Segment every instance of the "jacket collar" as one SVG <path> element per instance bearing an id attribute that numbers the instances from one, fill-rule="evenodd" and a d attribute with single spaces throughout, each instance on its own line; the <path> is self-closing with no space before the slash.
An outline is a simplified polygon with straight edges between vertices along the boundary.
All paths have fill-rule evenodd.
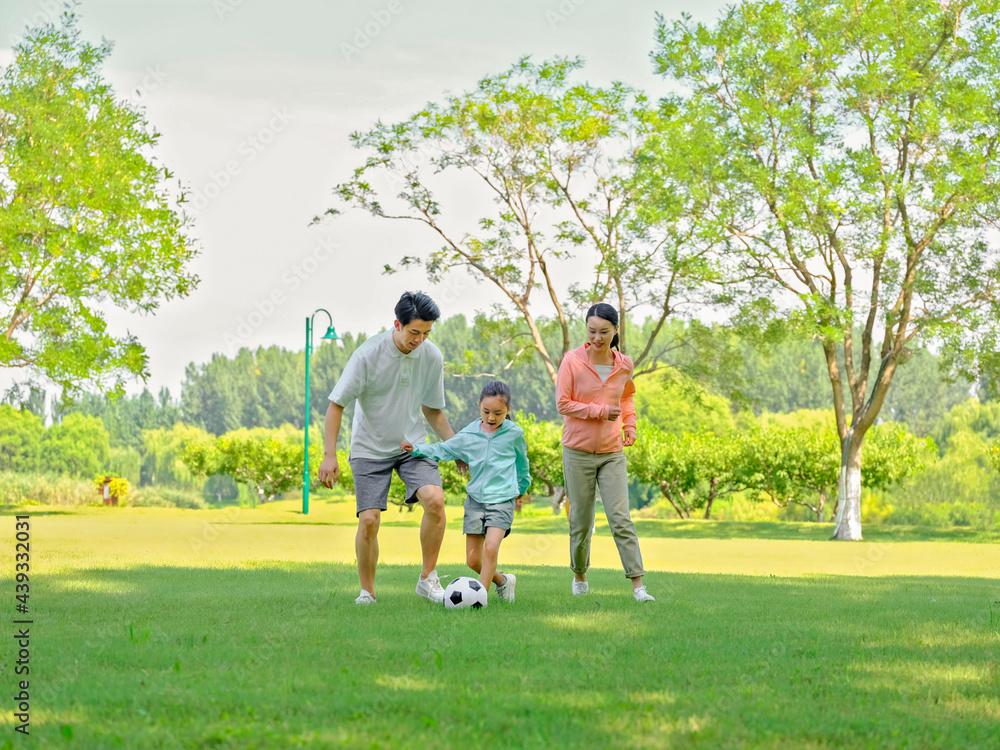
<path id="1" fill-rule="evenodd" d="M 477 419 L 465 427 L 461 432 L 469 432 L 475 434 L 480 434 L 484 436 L 489 436 L 481 427 L 482 419 Z M 513 428 L 514 424 L 512 420 L 505 419 L 493 434 L 494 435 L 499 435 L 508 431 Z"/>
<path id="2" fill-rule="evenodd" d="M 572 356 L 593 369 L 593 366 L 587 353 L 587 349 L 589 348 L 590 344 L 584 344 L 579 347 L 569 352 L 566 356 Z M 612 349 L 613 360 L 612 364 L 615 369 L 622 364 L 624 356 L 619 351 Z"/>

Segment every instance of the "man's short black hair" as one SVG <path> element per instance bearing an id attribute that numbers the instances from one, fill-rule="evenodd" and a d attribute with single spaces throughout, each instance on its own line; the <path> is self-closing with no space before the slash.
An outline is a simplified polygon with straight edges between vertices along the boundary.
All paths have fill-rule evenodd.
<path id="1" fill-rule="evenodd" d="M 440 310 L 429 296 L 421 292 L 405 292 L 400 298 L 395 307 L 395 318 L 404 326 L 414 320 L 420 320 L 432 323 L 440 318 Z"/>

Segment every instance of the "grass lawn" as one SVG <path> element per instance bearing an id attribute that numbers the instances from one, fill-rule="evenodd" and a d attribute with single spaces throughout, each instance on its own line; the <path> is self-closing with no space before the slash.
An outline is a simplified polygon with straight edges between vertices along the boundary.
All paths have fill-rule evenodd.
<path id="1" fill-rule="evenodd" d="M 768 524 L 762 538 L 745 538 L 757 525 L 689 524 L 644 520 L 639 528 L 654 605 L 633 602 L 605 527 L 597 530 L 589 597 L 570 596 L 564 519 L 541 516 L 522 519 L 501 551 L 502 566 L 518 574 L 517 603 L 503 607 L 493 597 L 486 611 L 447 611 L 415 596 L 418 512 L 384 516 L 377 606 L 355 607 L 358 585 L 353 560 L 353 503 L 316 502 L 304 518 L 289 501 L 254 510 L 78 509 L 20 508 L 31 513 L 31 739 L 14 734 L 10 699 L 0 718 L 0 747 L 162 748 L 407 747 L 910 747 L 996 747 L 1000 721 L 1000 544 L 923 539 L 918 529 L 852 544 L 821 541 L 795 524 Z M 465 575 L 457 507 L 452 514 L 439 572 Z M 15 690 L 10 645 L 3 657 L 4 690 Z M 5 529 L 13 540 L 13 509 L 5 509 Z M 11 596 L 13 562 L 3 570 Z"/>

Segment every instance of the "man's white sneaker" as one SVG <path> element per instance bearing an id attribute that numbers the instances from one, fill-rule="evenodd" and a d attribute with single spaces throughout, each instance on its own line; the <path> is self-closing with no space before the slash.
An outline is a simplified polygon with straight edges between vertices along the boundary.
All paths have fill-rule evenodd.
<path id="1" fill-rule="evenodd" d="M 589 582 L 585 581 L 578 581 L 574 579 L 572 583 L 572 591 L 573 595 L 585 595 L 589 593 Z"/>
<path id="2" fill-rule="evenodd" d="M 374 604 L 376 603 L 376 600 L 371 593 L 366 590 L 362 589 L 359 596 L 356 598 L 355 602 L 357 605 Z"/>
<path id="3" fill-rule="evenodd" d="M 645 585 L 633 589 L 633 595 L 636 601 L 645 602 L 656 601 L 654 597 L 648 593 Z"/>
<path id="4" fill-rule="evenodd" d="M 417 594 L 426 598 L 435 603 L 442 603 L 444 600 L 444 589 L 441 585 L 440 580 L 435 569 L 425 578 L 418 577 L 418 581 L 415 590 Z"/>
<path id="5" fill-rule="evenodd" d="M 496 586 L 497 595 L 500 600 L 509 603 L 514 603 L 515 597 L 516 575 L 503 573 L 504 577 L 504 581 Z"/>

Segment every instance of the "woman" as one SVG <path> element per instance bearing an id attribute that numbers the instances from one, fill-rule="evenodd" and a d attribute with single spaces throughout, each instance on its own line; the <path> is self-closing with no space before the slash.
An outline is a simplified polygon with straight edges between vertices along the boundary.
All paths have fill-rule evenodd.
<path id="1" fill-rule="evenodd" d="M 610 527 L 627 577 L 632 580 L 634 598 L 640 602 L 655 601 L 642 582 L 644 572 L 635 528 L 629 513 L 628 482 L 623 447 L 634 445 L 636 438 L 636 418 L 633 403 L 632 360 L 618 351 L 618 313 L 611 305 L 600 303 L 589 308 L 586 319 L 588 343 L 566 354 L 561 364 L 556 385 L 558 410 L 565 420 L 562 437 L 564 474 L 569 510 L 571 568 L 576 576 L 571 587 L 574 595 L 588 594 L 589 588 L 586 575 L 590 562 L 590 544 L 595 512 L 595 489 L 599 487 Z"/>

